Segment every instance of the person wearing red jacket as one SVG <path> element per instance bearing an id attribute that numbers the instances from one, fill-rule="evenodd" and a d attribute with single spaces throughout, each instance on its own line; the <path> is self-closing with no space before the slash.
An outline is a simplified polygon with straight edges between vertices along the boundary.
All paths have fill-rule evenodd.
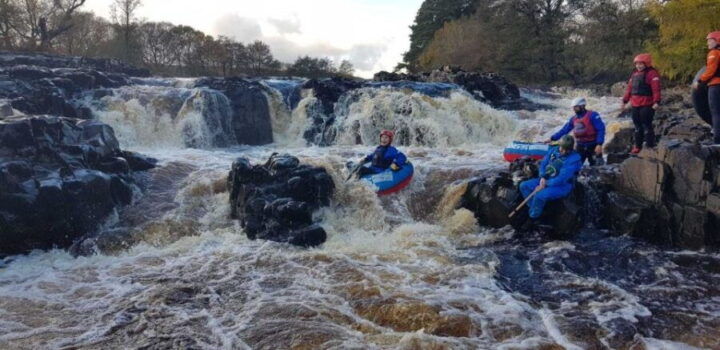
<path id="1" fill-rule="evenodd" d="M 708 88 L 708 101 L 712 118 L 713 135 L 715 144 L 720 144 L 720 31 L 715 31 L 708 34 L 706 38 L 709 51 L 707 56 L 707 60 L 705 72 L 699 77 L 697 81 L 693 83 L 693 88 L 697 88 L 699 83 L 707 84 Z"/>
<path id="2" fill-rule="evenodd" d="M 652 65 L 652 58 L 650 54 L 645 53 L 637 55 L 634 60 L 635 68 L 627 84 L 627 89 L 622 101 L 622 108 L 625 109 L 629 101 L 632 107 L 632 117 L 635 128 L 635 142 L 633 147 L 631 153 L 635 154 L 639 153 L 642 148 L 644 143 L 649 147 L 655 147 L 655 135 L 652 123 L 654 118 L 655 112 L 661 100 L 661 84 L 659 72 Z"/>

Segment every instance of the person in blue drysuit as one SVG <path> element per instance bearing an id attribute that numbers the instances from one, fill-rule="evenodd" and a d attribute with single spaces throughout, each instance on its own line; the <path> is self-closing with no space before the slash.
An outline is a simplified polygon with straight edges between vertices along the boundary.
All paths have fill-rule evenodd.
<path id="1" fill-rule="evenodd" d="M 577 142 L 576 146 L 576 150 L 580 155 L 582 160 L 581 164 L 584 164 L 587 158 L 590 166 L 598 165 L 602 165 L 603 144 L 605 140 L 605 124 L 598 113 L 594 111 L 586 109 L 586 98 L 577 98 L 572 101 L 572 107 L 575 113 L 563 127 L 563 128 L 553 135 L 547 143 L 558 140 L 562 137 L 572 132 Z"/>
<path id="2" fill-rule="evenodd" d="M 375 174 L 382 172 L 389 168 L 395 171 L 399 170 L 406 164 L 407 160 L 406 156 L 396 148 L 391 146 L 394 136 L 394 132 L 387 130 L 383 130 L 380 134 L 380 145 L 376 148 L 374 152 L 361 159 L 359 163 L 364 164 L 368 162 L 372 162 L 371 167 L 361 167 L 358 172 L 358 177 Z"/>
<path id="3" fill-rule="evenodd" d="M 551 148 L 541 162 L 539 172 L 540 177 L 525 181 L 520 184 L 520 191 L 525 199 L 536 190 L 539 190 L 529 202 L 529 215 L 530 219 L 523 229 L 530 230 L 539 225 L 539 219 L 547 202 L 563 198 L 569 195 L 573 189 L 576 176 L 582 166 L 582 159 L 580 154 L 574 150 L 575 142 L 574 138 L 569 135 L 565 135 L 560 139 L 559 146 Z"/>

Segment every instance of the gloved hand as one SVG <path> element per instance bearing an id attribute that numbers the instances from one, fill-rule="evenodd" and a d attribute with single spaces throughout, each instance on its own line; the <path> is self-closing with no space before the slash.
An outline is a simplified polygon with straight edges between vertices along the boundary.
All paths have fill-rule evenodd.
<path id="1" fill-rule="evenodd" d="M 358 165 L 359 164 L 361 165 L 366 163 L 368 161 L 364 158 L 362 158 L 358 161 Z"/>
<path id="2" fill-rule="evenodd" d="M 394 163 L 393 162 L 390 166 L 390 169 L 394 171 L 396 171 L 400 170 L 400 167 Z"/>

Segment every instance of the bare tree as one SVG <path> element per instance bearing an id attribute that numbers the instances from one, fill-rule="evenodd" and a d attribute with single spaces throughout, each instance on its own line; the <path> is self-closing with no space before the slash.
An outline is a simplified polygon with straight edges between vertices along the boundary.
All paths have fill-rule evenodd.
<path id="1" fill-rule="evenodd" d="M 85 4 L 86 0 L 9 0 L 8 3 L 14 14 L 14 18 L 6 22 L 8 25 L 27 49 L 39 49 L 45 51 L 50 49 L 54 40 L 72 28 L 73 24 L 72 20 L 75 13 Z"/>
<path id="2" fill-rule="evenodd" d="M 111 15 L 114 22 L 118 29 L 121 38 L 123 50 L 120 56 L 127 62 L 132 62 L 134 58 L 133 41 L 133 33 L 136 27 L 137 21 L 136 11 L 142 4 L 142 0 L 114 0 L 111 6 Z"/>

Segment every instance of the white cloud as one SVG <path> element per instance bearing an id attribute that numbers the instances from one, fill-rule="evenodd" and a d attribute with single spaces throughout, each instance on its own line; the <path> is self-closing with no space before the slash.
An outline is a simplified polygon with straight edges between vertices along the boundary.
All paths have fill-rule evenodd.
<path id="1" fill-rule="evenodd" d="M 171 1 L 145 0 L 138 14 L 150 21 L 164 21 L 192 26 L 209 34 L 233 36 L 244 43 L 259 39 L 265 41 L 270 45 L 275 56 L 284 61 L 292 61 L 299 56 L 327 56 L 338 62 L 343 59 L 349 59 L 356 68 L 356 74 L 367 77 L 380 70 L 391 70 L 402 58 L 402 53 L 409 48 L 409 26 L 413 20 L 416 12 L 423 0 L 206 0 L 201 2 L 193 0 L 175 0 Z M 107 16 L 111 0 L 92 0 L 86 6 L 101 15 Z"/>

